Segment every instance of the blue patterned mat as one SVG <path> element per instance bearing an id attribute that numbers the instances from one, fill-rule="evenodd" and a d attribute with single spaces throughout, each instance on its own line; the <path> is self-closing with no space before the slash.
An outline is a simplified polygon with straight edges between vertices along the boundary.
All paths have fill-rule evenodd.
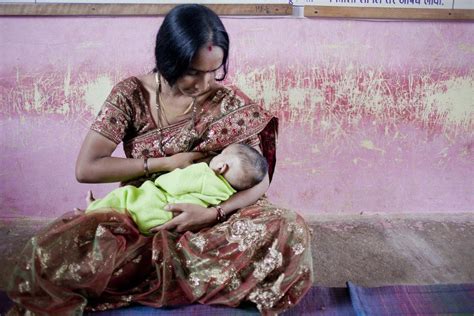
<path id="1" fill-rule="evenodd" d="M 350 293 L 352 304 L 358 315 L 373 316 L 398 315 L 458 315 L 462 314 L 471 315 L 474 313 L 474 284 L 447 284 L 415 286 L 388 286 L 372 288 L 367 288 L 361 287 L 349 282 L 348 286 Z"/>
<path id="2" fill-rule="evenodd" d="M 355 315 L 350 299 L 348 288 L 334 288 L 320 287 L 314 286 L 297 306 L 282 315 L 289 316 L 320 315 L 327 316 L 350 316 Z M 135 306 L 103 312 L 87 313 L 84 315 L 93 316 L 127 316 L 131 315 L 136 316 L 162 315 L 171 316 L 191 316 L 195 315 L 218 316 L 222 315 L 229 316 L 242 316 L 259 315 L 257 308 L 252 304 L 242 304 L 239 308 L 231 308 L 223 306 L 191 305 L 186 306 L 162 308 L 158 309 L 144 306 Z M 4 315 L 7 310 L 13 305 L 4 292 L 0 292 L 0 315 Z"/>
<path id="3" fill-rule="evenodd" d="M 474 314 L 474 284 L 448 284 L 413 286 L 403 285 L 368 288 L 362 287 L 349 282 L 347 288 L 341 288 L 313 287 L 296 307 L 282 315 L 289 316 L 322 315 L 327 316 L 350 316 L 354 315 L 365 316 L 375 315 L 379 316 L 390 315 L 436 315 L 445 314 L 458 315 L 463 314 L 467 315 Z M 245 304 L 236 309 L 223 306 L 192 305 L 169 308 L 163 308 L 157 309 L 144 306 L 134 306 L 105 312 L 87 313 L 88 316 L 145 316 L 152 315 L 185 316 L 201 315 L 212 316 L 236 316 L 259 315 L 258 311 L 253 304 Z M 0 291 L 0 315 L 4 315 L 13 304 L 4 293 Z"/>

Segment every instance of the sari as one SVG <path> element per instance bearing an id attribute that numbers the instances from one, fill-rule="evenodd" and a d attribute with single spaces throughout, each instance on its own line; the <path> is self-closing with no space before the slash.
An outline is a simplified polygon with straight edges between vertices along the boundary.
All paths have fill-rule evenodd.
<path id="1" fill-rule="evenodd" d="M 101 311 L 136 304 L 158 307 L 196 303 L 207 304 L 221 304 L 235 307 L 245 301 L 254 302 L 263 314 L 281 313 L 299 302 L 312 285 L 313 279 L 309 229 L 303 218 L 293 211 L 276 207 L 263 196 L 254 204 L 236 211 L 226 221 L 196 232 L 177 233 L 170 231 L 162 231 L 152 236 L 141 235 L 131 218 L 112 209 L 86 214 L 69 212 L 57 219 L 30 239 L 20 255 L 6 293 L 17 304 L 10 314 L 29 312 L 40 315 L 77 315 L 87 311 Z M 216 152 L 230 144 L 240 142 L 259 147 L 269 164 L 269 174 L 271 179 L 275 165 L 275 145 L 278 120 L 236 88 L 220 87 L 202 105 L 195 121 L 185 120 L 159 130 L 152 118 L 145 90 L 137 78 L 131 77 L 117 84 L 109 95 L 91 128 L 116 143 L 123 142 L 126 156 L 130 158 L 161 157 L 160 152 L 169 155 L 185 151 Z M 143 178 L 125 183 L 137 185 L 147 179 Z"/>

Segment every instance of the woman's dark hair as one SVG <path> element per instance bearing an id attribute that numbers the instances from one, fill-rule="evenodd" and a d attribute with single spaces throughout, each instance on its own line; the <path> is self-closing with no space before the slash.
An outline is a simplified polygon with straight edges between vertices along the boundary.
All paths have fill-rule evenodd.
<path id="1" fill-rule="evenodd" d="M 218 46 L 224 51 L 223 64 L 223 74 L 222 78 L 216 78 L 219 82 L 226 77 L 228 68 L 229 38 L 224 26 L 219 17 L 211 10 L 205 6 L 194 4 L 190 5 L 179 5 L 172 9 L 166 16 L 157 34 L 156 39 L 155 53 L 156 67 L 153 71 L 158 71 L 166 80 L 170 85 L 174 85 L 179 78 L 184 75 L 189 68 L 193 58 L 199 49 L 204 45 L 210 43 L 214 46 Z"/>

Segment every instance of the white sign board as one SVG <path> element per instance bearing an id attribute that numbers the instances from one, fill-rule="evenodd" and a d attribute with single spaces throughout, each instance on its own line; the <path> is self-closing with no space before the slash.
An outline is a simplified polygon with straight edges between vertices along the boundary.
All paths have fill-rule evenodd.
<path id="1" fill-rule="evenodd" d="M 474 9 L 474 0 L 291 0 L 290 3 L 294 5 L 302 6 L 307 5 L 322 6 L 345 7 L 356 7 L 379 8 L 408 8 L 431 9 Z"/>
<path id="2" fill-rule="evenodd" d="M 66 3 L 70 4 L 74 3 L 91 4 L 114 4 L 112 3 L 121 4 L 179 4 L 190 3 L 213 4 L 288 4 L 288 0 L 267 0 L 263 1 L 253 0 L 198 0 L 200 1 L 192 0 L 181 0 L 177 1 L 169 0 L 33 0 L 29 1 L 21 0 L 0 0 L 0 3 L 5 2 L 28 3 Z"/>

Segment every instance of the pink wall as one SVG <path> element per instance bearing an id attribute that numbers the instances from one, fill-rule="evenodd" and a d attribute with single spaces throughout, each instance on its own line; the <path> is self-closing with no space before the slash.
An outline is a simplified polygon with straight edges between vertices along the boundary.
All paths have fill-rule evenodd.
<path id="1" fill-rule="evenodd" d="M 387 22 L 295 19 L 285 18 L 223 18 L 231 37 L 231 72 L 230 80 L 281 118 L 277 171 L 268 195 L 275 203 L 298 210 L 305 214 L 371 212 L 450 212 L 473 211 L 474 201 L 474 120 L 474 24 L 446 22 Z M 153 68 L 153 40 L 161 19 L 140 17 L 79 17 L 75 18 L 0 18 L 1 51 L 0 66 L 0 133 L 1 137 L 0 216 L 56 216 L 77 206 L 84 206 L 83 195 L 91 187 L 99 196 L 116 185 L 80 185 L 74 180 L 74 163 L 81 142 L 92 119 L 114 83 L 130 75 L 143 73 Z"/>

